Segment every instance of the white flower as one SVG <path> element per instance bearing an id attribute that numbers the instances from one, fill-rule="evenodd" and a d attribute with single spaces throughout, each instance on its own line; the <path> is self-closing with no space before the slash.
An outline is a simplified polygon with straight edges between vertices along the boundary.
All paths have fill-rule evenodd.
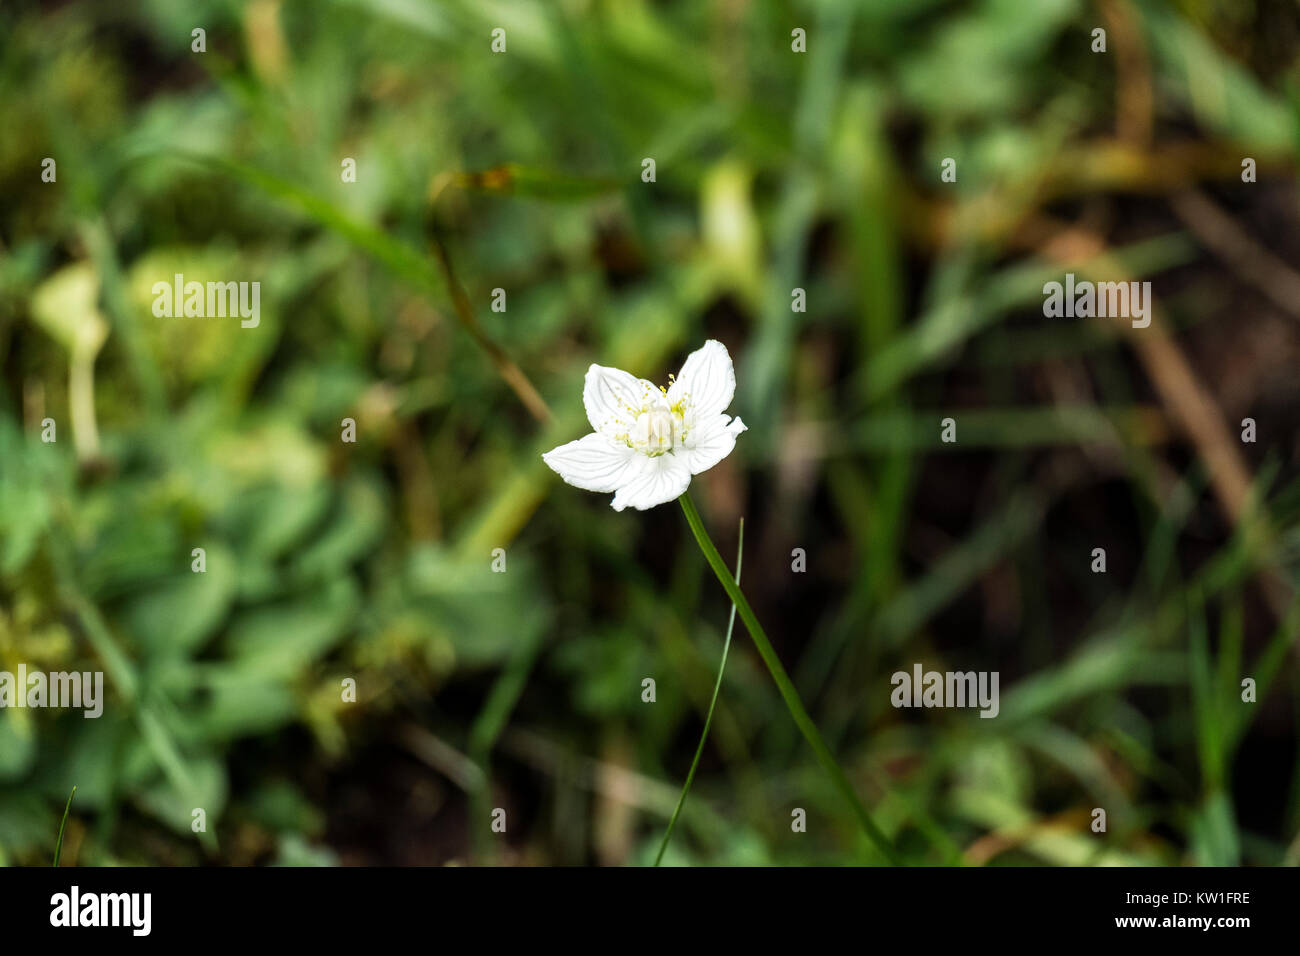
<path id="1" fill-rule="evenodd" d="M 733 363 L 725 347 L 713 339 L 687 357 L 678 376 L 664 389 L 619 369 L 590 365 L 585 378 L 583 400 L 593 433 L 544 453 L 543 460 L 570 485 L 595 492 L 615 492 L 611 505 L 618 512 L 629 506 L 641 511 L 671 501 L 684 493 L 693 476 L 711 468 L 733 451 L 736 436 L 747 429 L 741 420 L 723 413 L 732 401 L 735 385 Z"/>

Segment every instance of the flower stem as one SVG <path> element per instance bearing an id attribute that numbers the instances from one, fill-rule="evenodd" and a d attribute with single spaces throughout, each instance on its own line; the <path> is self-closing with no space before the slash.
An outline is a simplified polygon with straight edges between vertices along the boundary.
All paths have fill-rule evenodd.
<path id="1" fill-rule="evenodd" d="M 732 578 L 712 541 L 688 492 L 684 492 L 678 499 L 690 527 L 707 561 L 738 611 L 759 653 L 772 676 L 795 722 L 835 786 L 853 809 L 865 833 L 891 864 L 900 865 L 901 861 L 890 841 L 874 822 L 827 746 L 814 722 L 808 714 L 797 692 L 742 591 Z"/>
<path id="2" fill-rule="evenodd" d="M 680 795 L 661 842 L 655 861 L 654 866 L 659 866 L 668 845 L 677 820 L 691 786 L 706 742 L 717 701 L 729 652 L 736 616 L 736 605 L 733 601 L 729 618 L 719 669 L 698 746 Z M 744 517 L 739 521 L 738 548 L 734 580 L 737 586 L 740 582 L 743 553 Z"/>

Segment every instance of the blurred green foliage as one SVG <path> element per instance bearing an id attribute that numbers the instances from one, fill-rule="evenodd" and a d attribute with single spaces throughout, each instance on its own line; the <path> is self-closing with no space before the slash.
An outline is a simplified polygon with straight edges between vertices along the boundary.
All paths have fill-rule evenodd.
<path id="1" fill-rule="evenodd" d="M 1185 272 L 1158 295 L 1177 333 L 1268 318 L 1234 311 L 1239 286 L 1154 199 L 1171 183 L 1239 184 L 1240 156 L 1256 156 L 1272 199 L 1294 227 L 1295 72 L 1295 6 L 1263 0 L 1034 0 L 683 3 L 366 0 L 133 1 L 5 4 L 0 23 L 0 669 L 104 670 L 110 695 L 102 719 L 52 711 L 0 710 L 0 862 L 48 861 L 67 792 L 78 787 L 63 853 L 66 863 L 649 862 L 689 761 L 719 655 L 727 606 L 674 509 L 623 515 L 557 481 L 538 454 L 584 431 L 579 383 L 592 360 L 659 380 L 708 334 L 724 339 L 738 362 L 737 410 L 751 426 L 728 462 L 696 483 L 722 549 L 741 511 L 752 532 L 745 587 L 830 741 L 885 827 L 914 862 L 1275 863 L 1300 858 L 1294 712 L 1294 599 L 1261 608 L 1263 575 L 1294 589 L 1297 552 L 1293 409 L 1264 428 L 1250 520 L 1221 517 L 1197 449 L 1111 329 L 1041 320 L 1041 283 L 1062 271 L 1036 225 L 1076 220 L 1107 235 L 1106 262 L 1138 278 Z M 738 634 L 706 759 L 667 859 L 728 865 L 875 860 L 809 757 L 750 648 Z M 889 672 L 917 661 L 1002 672 L 1002 715 L 903 714 L 888 707 Z M 150 287 L 178 273 L 193 281 L 261 281 L 261 320 L 155 318 Z M 1269 743 L 1245 780 L 1232 771 L 1255 712 L 1238 702 L 1241 673 L 1274 692 Z M 1153 138 L 1134 142 L 1114 130 L 1149 90 Z M 551 416 L 533 414 L 493 347 L 540 391 Z M 510 838 L 493 840 L 485 808 L 509 808 Z M 1096 537 L 1112 554 L 1106 578 L 1087 573 Z M 959 446 L 938 443 L 939 418 L 959 416 Z M 790 807 L 809 808 L 810 833 L 789 833 Z M 1109 27 L 1109 53 L 1088 49 L 1098 21 Z M 1088 831 L 1092 807 L 1108 808 L 1109 833 Z M 808 550 L 809 574 L 789 574 L 794 546 Z M 641 703 L 643 677 L 657 677 L 657 704 Z M 807 29 L 808 53 L 791 53 L 792 28 Z M 792 288 L 807 288 L 808 313 L 790 310 Z M 490 52 L 492 28 L 507 29 L 507 53 Z M 339 442 L 343 418 L 356 419 L 358 443 Z M 506 548 L 508 573 L 491 573 L 492 549 Z M 957 160 L 957 182 L 939 182 L 944 157 Z M 492 289 L 507 289 L 508 311 L 490 311 Z M 207 833 L 191 832 L 192 808 L 206 809 Z M 40 181 L 43 158 L 57 159 L 57 182 Z M 639 181 L 643 157 L 657 163 L 655 184 Z"/>

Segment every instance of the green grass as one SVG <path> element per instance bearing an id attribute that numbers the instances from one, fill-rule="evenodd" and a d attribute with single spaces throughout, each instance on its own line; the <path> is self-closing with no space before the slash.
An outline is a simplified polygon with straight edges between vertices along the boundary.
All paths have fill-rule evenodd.
<path id="1" fill-rule="evenodd" d="M 76 792 L 75 785 L 70 793 L 59 825 L 54 853 L 53 857 L 52 866 L 56 868 L 60 865 L 64 833 L 73 798 Z"/>
<path id="2" fill-rule="evenodd" d="M 41 864 L 66 779 L 79 781 L 79 865 L 310 862 L 836 864 L 1275 864 L 1300 861 L 1300 790 L 1293 711 L 1300 505 L 1288 380 L 1295 322 L 1263 308 L 1254 282 L 1218 260 L 1167 200 L 1193 183 L 1284 260 L 1294 221 L 1295 53 L 1262 41 L 1298 27 L 1287 4 L 1133 1 L 1105 56 L 1088 51 L 1095 10 L 1068 0 L 595 5 L 581 17 L 550 3 L 127 4 L 119 9 L 80 0 L 47 10 L 23 1 L 0 12 L 0 125 L 0 268 L 0 669 L 103 670 L 108 700 L 99 721 L 52 710 L 0 710 L 0 860 Z M 727 462 L 695 481 L 685 527 L 668 508 L 634 516 L 562 487 L 539 454 L 584 432 L 580 383 L 593 361 L 659 380 L 707 336 L 725 340 L 737 363 L 736 410 L 750 426 Z M 1246 519 L 1226 517 L 1217 477 L 1136 339 L 1111 326 L 1042 318 L 1042 284 L 1068 270 L 1152 280 L 1169 334 L 1234 441 L 1242 416 L 1258 419 L 1259 443 L 1239 446 L 1253 503 Z M 1002 671 L 1001 716 L 891 708 L 888 676 L 920 660 L 930 669 Z M 189 278 L 262 281 L 262 326 L 152 316 L 150 285 L 179 271 Z M 748 533 L 745 595 L 709 540 L 700 513 Z M 1151 140 L 1122 138 L 1133 123 L 1149 88 Z M 88 274 L 94 294 L 64 299 L 65 280 Z M 1086 813 L 1108 807 L 1110 832 L 1092 835 Z M 190 53 L 189 30 L 207 27 L 209 53 Z M 1240 182 L 1241 157 L 1259 161 L 1260 183 Z M 487 826 L 494 807 L 510 811 L 504 839 Z M 1094 546 L 1108 548 L 1108 574 L 1087 569 Z M 809 832 L 790 833 L 790 808 L 807 809 Z M 490 52 L 494 27 L 507 28 L 508 53 Z M 792 28 L 807 29 L 808 53 L 790 51 Z M 338 441 L 343 418 L 357 421 L 358 443 Z M 942 418 L 956 418 L 958 443 L 940 441 Z M 58 159 L 57 182 L 39 181 L 44 157 Z M 207 549 L 207 573 L 189 571 L 194 547 Z M 737 615 L 756 644 L 730 642 Z M 660 688 L 654 705 L 637 694 L 646 676 Z M 341 181 L 343 158 L 357 159 L 358 182 Z M 507 550 L 508 573 L 491 572 L 493 549 Z M 957 160 L 957 182 L 938 178 L 943 158 Z"/>

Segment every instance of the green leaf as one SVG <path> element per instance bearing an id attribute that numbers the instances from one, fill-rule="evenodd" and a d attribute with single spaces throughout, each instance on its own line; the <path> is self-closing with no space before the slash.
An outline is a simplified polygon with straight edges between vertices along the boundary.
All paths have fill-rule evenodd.
<path id="1" fill-rule="evenodd" d="M 232 626 L 224 643 L 227 653 L 243 667 L 270 677 L 283 677 L 302 673 L 303 669 L 326 654 L 345 637 L 360 605 L 359 592 L 354 582 L 346 578 L 335 581 L 322 593 L 305 598 L 286 601 L 274 606 L 242 613 Z"/>
<path id="2" fill-rule="evenodd" d="M 192 811 L 197 808 L 204 810 L 209 834 L 225 809 L 229 785 L 224 763 L 212 755 L 190 759 L 188 766 L 190 774 L 189 788 L 183 792 L 166 779 L 144 789 L 137 797 L 137 802 L 142 808 L 178 833 L 192 835 Z"/>
<path id="3" fill-rule="evenodd" d="M 235 598 L 238 580 L 236 555 L 225 547 L 210 543 L 206 549 L 206 572 L 199 573 L 186 569 L 156 585 L 144 594 L 128 602 L 124 615 L 125 624 L 131 634 L 154 654 L 186 653 L 196 650 L 212 635 L 228 614 Z"/>

